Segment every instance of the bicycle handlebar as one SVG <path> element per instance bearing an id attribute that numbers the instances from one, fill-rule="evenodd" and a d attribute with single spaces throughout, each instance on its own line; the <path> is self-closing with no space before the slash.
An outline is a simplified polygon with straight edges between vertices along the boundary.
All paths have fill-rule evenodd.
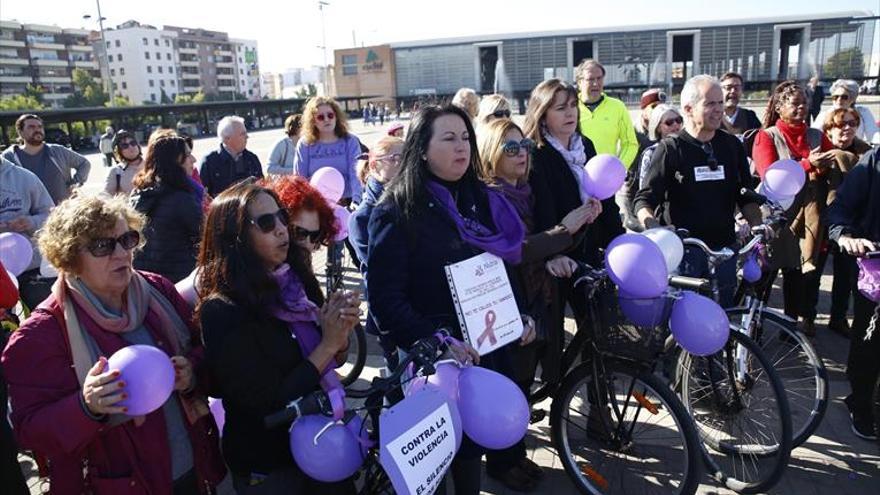
<path id="1" fill-rule="evenodd" d="M 370 388 L 363 390 L 348 390 L 345 395 L 350 398 L 365 398 L 377 392 L 386 392 L 399 385 L 399 381 L 410 363 L 415 363 L 428 374 L 434 374 L 434 364 L 447 347 L 446 341 L 450 337 L 448 331 L 440 329 L 437 334 L 417 341 L 410 350 L 406 358 L 402 360 L 391 375 L 384 378 L 374 378 Z M 263 421 L 266 428 L 271 429 L 295 420 L 302 416 L 313 414 L 320 414 L 328 417 L 334 414 L 330 398 L 325 390 L 317 390 L 290 402 L 283 409 L 265 416 Z"/>
<path id="2" fill-rule="evenodd" d="M 711 290 L 711 281 L 707 279 L 674 275 L 669 277 L 669 285 L 678 288 L 692 290 L 699 293 Z"/>

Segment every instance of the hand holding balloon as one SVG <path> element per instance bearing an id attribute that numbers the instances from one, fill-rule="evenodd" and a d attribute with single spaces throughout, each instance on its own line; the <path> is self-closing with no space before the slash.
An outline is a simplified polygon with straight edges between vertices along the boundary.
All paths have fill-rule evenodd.
<path id="1" fill-rule="evenodd" d="M 82 388 L 82 397 L 87 408 L 90 413 L 97 416 L 109 414 L 127 414 L 127 408 L 115 405 L 128 397 L 124 390 L 125 383 L 119 379 L 121 371 L 115 370 L 107 371 L 108 363 L 107 358 L 101 356 L 89 371 Z"/>
<path id="2" fill-rule="evenodd" d="M 192 362 L 184 356 L 174 356 L 170 358 L 174 368 L 175 374 L 174 390 L 182 392 L 190 390 L 194 385 L 193 380 L 194 376 Z"/>

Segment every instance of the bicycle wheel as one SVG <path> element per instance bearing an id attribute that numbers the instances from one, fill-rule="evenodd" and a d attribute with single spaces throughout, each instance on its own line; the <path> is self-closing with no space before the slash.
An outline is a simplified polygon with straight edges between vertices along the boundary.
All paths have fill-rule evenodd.
<path id="1" fill-rule="evenodd" d="M 800 446 L 815 432 L 822 420 L 828 407 L 828 374 L 824 364 L 807 338 L 797 330 L 794 322 L 765 308 L 754 318 L 753 328 L 747 333 L 760 347 L 781 379 L 790 404 L 793 432 L 792 448 Z M 740 326 L 744 317 L 748 316 L 748 308 L 732 308 L 727 310 L 731 323 Z"/>
<path id="2" fill-rule="evenodd" d="M 365 332 L 362 325 L 358 323 L 350 334 L 349 339 L 349 349 L 346 362 L 336 370 L 340 376 L 340 381 L 343 386 L 348 386 L 355 382 L 359 377 L 363 370 L 367 359 L 367 342 Z"/>
<path id="3" fill-rule="evenodd" d="M 753 340 L 732 328 L 729 339 L 724 348 L 715 354 L 703 357 L 682 353 L 680 362 L 682 401 L 694 420 L 701 439 L 707 448 L 703 449 L 704 458 L 713 478 L 728 488 L 741 493 L 755 493 L 767 490 L 778 482 L 789 460 L 792 442 L 792 426 L 788 401 L 781 380 L 768 359 Z"/>
<path id="4" fill-rule="evenodd" d="M 653 494 L 694 494 L 703 469 L 699 458 L 700 444 L 694 425 L 680 401 L 663 381 L 648 373 L 633 374 L 632 363 L 605 362 L 603 376 L 597 387 L 591 363 L 581 364 L 567 375 L 552 402 L 550 423 L 553 443 L 568 475 L 581 493 L 594 494 L 626 493 Z"/>

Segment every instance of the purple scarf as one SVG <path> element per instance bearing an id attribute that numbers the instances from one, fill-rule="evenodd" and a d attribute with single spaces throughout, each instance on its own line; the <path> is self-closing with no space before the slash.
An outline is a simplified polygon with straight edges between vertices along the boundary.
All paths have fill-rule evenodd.
<path id="1" fill-rule="evenodd" d="M 319 307 L 307 298 L 302 282 L 299 278 L 290 268 L 288 264 L 283 264 L 272 273 L 281 290 L 279 299 L 270 309 L 272 315 L 282 321 L 288 324 L 292 336 L 297 340 L 304 358 L 308 357 L 320 343 L 321 335 L 318 326 Z M 321 386 L 333 399 L 333 395 L 342 396 L 343 388 L 335 371 L 335 364 L 332 360 L 324 370 L 318 370 L 321 374 Z"/>
<path id="2" fill-rule="evenodd" d="M 527 181 L 517 185 L 512 185 L 503 179 L 496 178 L 492 185 L 495 186 L 512 205 L 517 212 L 520 218 L 526 225 L 526 230 L 531 232 L 531 227 L 533 215 L 533 206 L 530 186 Z"/>
<path id="3" fill-rule="evenodd" d="M 487 194 L 489 207 L 493 222 L 498 231 L 494 232 L 473 219 L 464 217 L 459 211 L 448 189 L 435 181 L 428 180 L 427 185 L 428 190 L 443 206 L 454 223 L 463 241 L 475 247 L 498 256 L 507 262 L 514 264 L 519 264 L 521 257 L 522 245 L 526 231 L 513 205 L 500 193 L 484 187 Z"/>

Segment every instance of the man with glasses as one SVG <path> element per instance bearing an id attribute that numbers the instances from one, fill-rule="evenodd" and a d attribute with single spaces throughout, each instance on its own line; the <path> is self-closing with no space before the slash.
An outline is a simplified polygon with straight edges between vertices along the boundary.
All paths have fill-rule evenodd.
<path id="1" fill-rule="evenodd" d="M 47 189 L 53 201 L 56 205 L 69 197 L 73 188 L 86 183 L 90 169 L 90 162 L 83 156 L 61 145 L 45 143 L 45 132 L 42 119 L 35 114 L 23 114 L 16 120 L 16 129 L 22 143 L 11 146 L 2 153 L 3 158 L 34 173 Z"/>
<path id="2" fill-rule="evenodd" d="M 761 122 L 754 111 L 739 106 L 741 98 L 743 94 L 744 83 L 741 75 L 735 72 L 729 72 L 720 77 L 720 83 L 724 98 L 724 118 L 722 122 L 724 130 L 732 134 L 740 137 L 748 130 L 761 128 Z"/>
<path id="3" fill-rule="evenodd" d="M 628 169 L 635 160 L 639 147 L 632 121 L 625 105 L 621 100 L 605 95 L 604 90 L 605 68 L 597 61 L 587 58 L 576 68 L 576 80 L 579 92 L 580 132 L 592 141 L 597 153 L 616 155 Z"/>
<path id="4" fill-rule="evenodd" d="M 738 139 L 725 132 L 719 132 L 724 116 L 724 94 L 718 80 L 709 75 L 698 75 L 687 81 L 681 94 L 681 104 L 686 118 L 684 128 L 677 134 L 661 141 L 654 152 L 643 186 L 636 194 L 634 208 L 640 221 L 646 229 L 660 226 L 658 207 L 663 207 L 663 218 L 668 225 L 687 229 L 691 236 L 700 238 L 714 250 L 729 246 L 735 242 L 735 215 L 738 206 L 751 225 L 760 225 L 761 217 L 758 205 L 742 197 L 740 190 L 748 185 L 750 174 L 743 147 Z M 732 305 L 736 279 L 736 259 L 732 258 L 721 265 L 716 272 L 720 290 L 720 303 L 724 306 Z M 685 276 L 708 277 L 708 267 L 705 254 L 697 248 L 686 247 L 680 271 Z"/>
<path id="5" fill-rule="evenodd" d="M 199 173 L 204 186 L 211 197 L 215 197 L 232 185 L 248 177 L 263 178 L 263 170 L 259 158 L 253 153 L 247 150 L 248 135 L 243 118 L 235 116 L 226 116 L 217 124 L 217 134 L 221 141 L 220 149 L 212 152 L 204 156 L 199 167 Z"/>

